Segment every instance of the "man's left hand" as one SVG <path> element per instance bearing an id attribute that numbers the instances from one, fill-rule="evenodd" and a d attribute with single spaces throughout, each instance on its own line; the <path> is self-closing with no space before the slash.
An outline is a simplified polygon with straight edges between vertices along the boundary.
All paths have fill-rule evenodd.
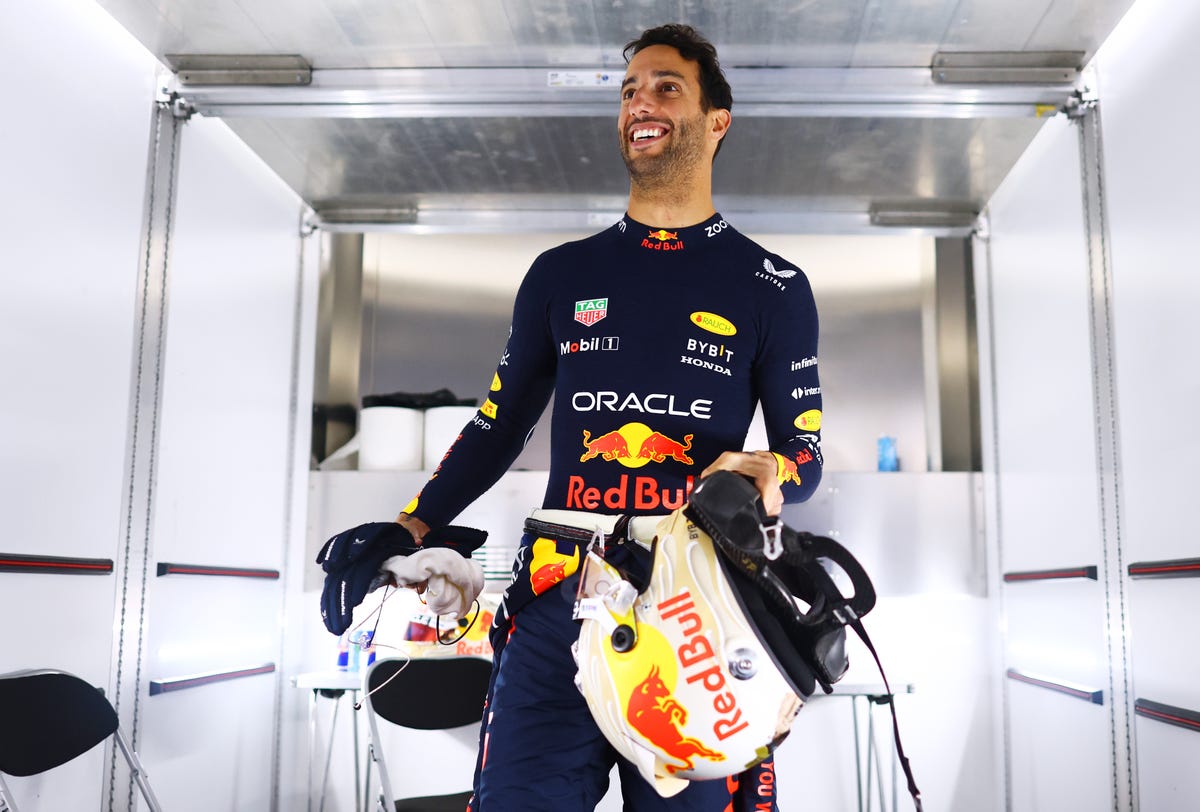
<path id="1" fill-rule="evenodd" d="M 753 452 L 739 451 L 725 451 L 701 473 L 701 479 L 718 470 L 727 470 L 742 474 L 752 480 L 760 493 L 766 513 L 770 516 L 777 516 L 781 512 L 784 501 L 779 482 L 779 463 L 775 455 L 769 451 L 762 450 Z"/>

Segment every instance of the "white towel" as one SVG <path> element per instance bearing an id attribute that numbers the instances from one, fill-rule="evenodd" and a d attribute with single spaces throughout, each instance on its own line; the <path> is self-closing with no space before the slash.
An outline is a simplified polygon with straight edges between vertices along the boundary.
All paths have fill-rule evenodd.
<path id="1" fill-rule="evenodd" d="M 484 577 L 481 565 L 448 548 L 426 548 L 407 556 L 395 556 L 383 561 L 382 569 L 391 573 L 399 586 L 415 586 L 425 581 L 426 587 L 423 597 L 430 610 L 436 614 L 460 617 L 467 615 L 484 585 Z"/>

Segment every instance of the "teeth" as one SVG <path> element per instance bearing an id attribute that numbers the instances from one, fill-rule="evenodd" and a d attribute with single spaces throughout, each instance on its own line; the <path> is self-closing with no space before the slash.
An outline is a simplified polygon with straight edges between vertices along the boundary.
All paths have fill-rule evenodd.
<path id="1" fill-rule="evenodd" d="M 648 127 L 644 128 L 639 128 L 634 130 L 632 136 L 632 140 L 636 141 L 646 138 L 650 138 L 660 136 L 663 134 L 663 130 L 658 127 Z"/>

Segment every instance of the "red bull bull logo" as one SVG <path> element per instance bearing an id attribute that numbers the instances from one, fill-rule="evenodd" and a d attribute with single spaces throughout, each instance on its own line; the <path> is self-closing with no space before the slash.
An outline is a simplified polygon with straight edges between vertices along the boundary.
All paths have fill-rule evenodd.
<path id="1" fill-rule="evenodd" d="M 539 595 L 564 580 L 577 571 L 580 559 L 579 547 L 573 543 L 568 545 L 571 550 L 570 554 L 559 553 L 557 541 L 547 538 L 537 538 L 532 546 L 532 555 L 529 566 L 531 589 L 535 595 Z"/>
<path id="2" fill-rule="evenodd" d="M 780 485 L 790 481 L 797 485 L 801 485 L 801 479 L 798 472 L 798 466 L 796 462 L 781 455 L 776 454 L 778 465 L 778 480 Z"/>
<path id="3" fill-rule="evenodd" d="M 685 453 L 690 449 L 694 434 L 684 435 L 682 444 L 660 433 L 655 431 L 643 441 L 637 455 L 638 459 L 648 459 L 659 464 L 668 458 L 690 465 L 694 464 L 693 460 Z"/>
<path id="4" fill-rule="evenodd" d="M 726 757 L 721 753 L 710 749 L 698 740 L 684 735 L 680 726 L 687 723 L 688 712 L 672 695 L 672 690 L 662 680 L 659 667 L 655 664 L 650 670 L 646 678 L 635 687 L 626 709 L 626 717 L 632 727 L 665 755 L 680 763 L 666 765 L 668 772 L 673 773 L 694 768 L 694 758 L 701 758 L 712 761 L 723 761 Z"/>
<path id="5" fill-rule="evenodd" d="M 599 456 L 608 461 L 612 461 L 630 456 L 628 442 L 618 429 L 602 435 L 593 440 L 589 430 L 583 430 L 583 443 L 586 449 L 585 453 L 580 457 L 580 462 L 585 462 Z"/>
<path id="6" fill-rule="evenodd" d="M 616 461 L 626 467 L 639 468 L 650 462 L 660 463 L 670 459 L 692 466 L 694 462 L 687 452 L 691 449 L 693 434 L 684 435 L 681 442 L 650 428 L 642 423 L 633 421 L 593 439 L 589 430 L 583 430 L 583 443 L 585 451 L 580 458 L 580 462 L 586 462 L 598 457 L 610 462 Z"/>
<path id="7" fill-rule="evenodd" d="M 659 229 L 650 231 L 648 237 L 643 239 L 641 245 L 645 248 L 653 250 L 682 250 L 684 247 L 684 242 L 678 239 L 678 232 L 667 231 L 664 229 Z"/>

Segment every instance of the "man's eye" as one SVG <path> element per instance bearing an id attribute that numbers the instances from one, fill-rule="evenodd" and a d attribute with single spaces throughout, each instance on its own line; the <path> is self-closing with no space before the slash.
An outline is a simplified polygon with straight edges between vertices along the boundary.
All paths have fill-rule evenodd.
<path id="1" fill-rule="evenodd" d="M 677 92 L 679 89 L 678 85 L 674 83 L 664 83 L 661 87 L 662 91 L 667 92 Z"/>

